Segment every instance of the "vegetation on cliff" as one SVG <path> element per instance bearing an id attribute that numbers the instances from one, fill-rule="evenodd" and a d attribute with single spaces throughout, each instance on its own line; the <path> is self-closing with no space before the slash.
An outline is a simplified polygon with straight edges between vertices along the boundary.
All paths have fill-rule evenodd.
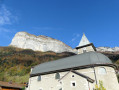
<path id="1" fill-rule="evenodd" d="M 8 82 L 10 81 L 19 83 L 23 83 L 28 81 L 30 71 L 31 67 L 44 62 L 55 60 L 65 57 L 72 56 L 70 55 L 74 55 L 76 54 L 67 52 L 59 53 L 55 53 L 50 51 L 48 52 L 43 52 L 35 51 L 28 49 L 23 49 L 11 47 L 0 47 L 0 81 L 8 81 Z"/>

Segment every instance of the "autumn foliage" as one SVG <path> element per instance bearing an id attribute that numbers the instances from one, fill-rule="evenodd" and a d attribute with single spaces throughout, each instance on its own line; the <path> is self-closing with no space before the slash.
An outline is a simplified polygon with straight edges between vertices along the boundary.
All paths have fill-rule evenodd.
<path id="1" fill-rule="evenodd" d="M 23 49 L 12 47 L 0 47 L 0 81 L 9 81 L 7 82 L 11 81 L 19 83 L 23 83 L 28 81 L 30 71 L 31 67 L 44 62 L 55 60 L 65 57 L 73 55 L 74 55 L 76 54 L 67 52 L 61 53 L 57 53 L 49 51 L 50 52 L 45 52 L 35 51 L 28 49 Z"/>

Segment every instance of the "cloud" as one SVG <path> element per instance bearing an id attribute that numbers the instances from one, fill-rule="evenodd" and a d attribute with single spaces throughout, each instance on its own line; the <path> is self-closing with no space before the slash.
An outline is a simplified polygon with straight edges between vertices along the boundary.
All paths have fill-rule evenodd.
<path id="1" fill-rule="evenodd" d="M 71 41 L 72 42 L 76 40 L 80 37 L 80 34 L 78 34 L 74 33 L 73 36 L 74 36 Z"/>
<path id="2" fill-rule="evenodd" d="M 10 11 L 10 9 L 9 11 L 5 5 L 1 5 L 0 10 L 0 24 L 1 26 L 6 25 L 10 25 L 15 22 L 16 22 L 18 18 L 16 17 L 18 16 L 14 16 Z"/>

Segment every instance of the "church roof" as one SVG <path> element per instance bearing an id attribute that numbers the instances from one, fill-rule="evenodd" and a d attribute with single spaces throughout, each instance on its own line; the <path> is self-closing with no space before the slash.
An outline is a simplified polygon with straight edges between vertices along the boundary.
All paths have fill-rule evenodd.
<path id="1" fill-rule="evenodd" d="M 57 72 L 63 70 L 69 69 L 69 70 L 73 68 L 73 69 L 79 67 L 77 68 L 81 67 L 95 65 L 113 65 L 110 59 L 106 56 L 100 53 L 94 52 L 88 52 L 81 54 L 72 56 L 57 60 L 48 62 L 41 64 L 38 65 L 33 68 L 30 76 L 32 77 L 33 76 L 45 74 Z"/>
<path id="2" fill-rule="evenodd" d="M 12 90 L 9 88 L 14 88 L 14 90 L 17 90 L 15 89 L 19 90 L 20 88 L 20 90 L 24 87 L 26 86 L 24 84 L 20 84 L 11 82 L 6 82 L 0 81 L 0 86 L 2 87 L 6 87 L 10 89 L 8 90 Z M 0 88 L 0 90 L 1 90 L 1 89 Z M 3 90 L 3 89 L 2 88 L 2 90 Z"/>
<path id="3" fill-rule="evenodd" d="M 78 46 L 79 48 L 79 46 L 83 46 L 89 44 L 90 44 L 90 43 L 86 36 L 85 35 L 84 33 L 82 37 L 82 38 Z"/>

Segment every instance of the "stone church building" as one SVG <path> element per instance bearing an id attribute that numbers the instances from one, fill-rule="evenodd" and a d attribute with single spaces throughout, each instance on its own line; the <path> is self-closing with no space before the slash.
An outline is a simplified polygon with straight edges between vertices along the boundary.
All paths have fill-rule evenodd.
<path id="1" fill-rule="evenodd" d="M 76 48 L 78 52 L 78 55 L 76 55 L 61 59 L 44 63 L 36 66 L 33 68 L 31 70 L 28 87 L 27 90 L 94 90 L 96 84 L 99 85 L 99 80 L 103 81 L 103 85 L 106 89 L 107 90 L 119 90 L 119 86 L 116 74 L 116 71 L 115 71 L 117 68 L 111 61 L 108 57 L 100 53 L 95 52 L 96 50 L 92 42 L 91 44 L 83 33 L 83 36 L 79 44 Z"/>

